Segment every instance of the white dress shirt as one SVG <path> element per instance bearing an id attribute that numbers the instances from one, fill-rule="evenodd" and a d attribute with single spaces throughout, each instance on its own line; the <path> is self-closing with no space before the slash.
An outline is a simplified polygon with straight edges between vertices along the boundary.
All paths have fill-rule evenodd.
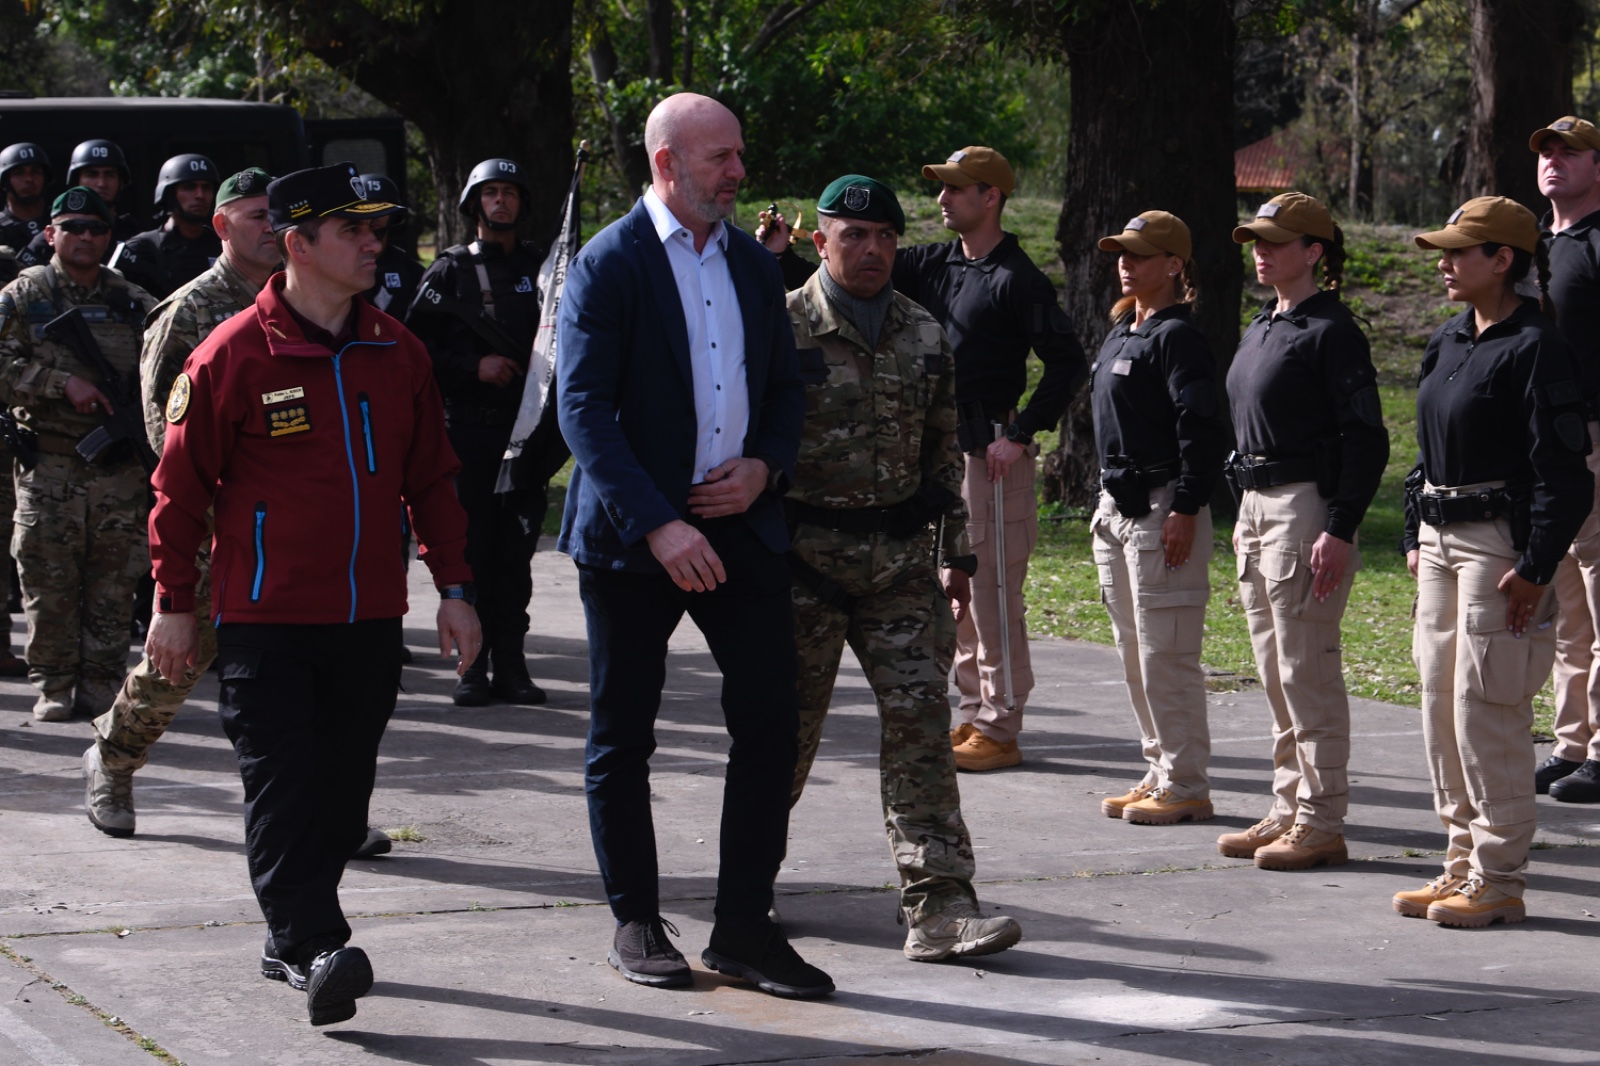
<path id="1" fill-rule="evenodd" d="M 708 471 L 742 455 L 749 419 L 743 324 L 726 253 L 728 236 L 722 222 L 717 222 L 702 251 L 696 252 L 692 232 L 683 227 L 652 188 L 644 194 L 644 202 L 666 252 L 686 320 L 693 380 L 694 403 L 698 426 L 692 484 L 705 481 Z"/>

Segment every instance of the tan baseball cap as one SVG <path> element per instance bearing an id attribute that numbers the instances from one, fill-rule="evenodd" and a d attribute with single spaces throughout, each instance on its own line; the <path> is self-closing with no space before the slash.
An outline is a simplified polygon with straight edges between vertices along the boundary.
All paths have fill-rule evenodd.
<path id="1" fill-rule="evenodd" d="M 1335 224 L 1329 211 L 1320 201 L 1304 193 L 1292 191 L 1278 195 L 1260 206 L 1253 222 L 1237 227 L 1233 232 L 1233 238 L 1237 243 L 1244 244 L 1260 239 L 1275 243 L 1284 243 L 1307 236 L 1330 241 L 1335 240 Z"/>
<path id="2" fill-rule="evenodd" d="M 1140 256 L 1163 254 L 1176 256 L 1187 261 L 1191 258 L 1192 244 L 1189 228 L 1181 219 L 1168 212 L 1151 209 L 1127 221 L 1121 234 L 1101 238 L 1097 244 L 1101 251 L 1127 251 Z"/>
<path id="3" fill-rule="evenodd" d="M 969 146 L 952 154 L 944 164 L 929 164 L 922 168 L 923 178 L 957 186 L 965 186 L 981 183 L 999 188 L 1003 194 L 1009 197 L 1015 189 L 1015 177 L 1011 167 L 1003 155 L 994 149 L 982 146 Z"/>
<path id="4" fill-rule="evenodd" d="M 1470 247 L 1487 243 L 1501 244 L 1532 253 L 1541 239 L 1538 223 L 1531 211 L 1509 198 L 1494 196 L 1475 198 L 1462 205 L 1452 214 L 1443 229 L 1418 235 L 1413 238 L 1419 248 L 1434 250 Z"/>
<path id="5" fill-rule="evenodd" d="M 1529 141 L 1529 146 L 1532 151 L 1539 152 L 1544 142 L 1551 136 L 1557 136 L 1570 147 L 1600 151 L 1600 130 L 1589 121 L 1573 116 L 1565 116 L 1532 134 Z"/>

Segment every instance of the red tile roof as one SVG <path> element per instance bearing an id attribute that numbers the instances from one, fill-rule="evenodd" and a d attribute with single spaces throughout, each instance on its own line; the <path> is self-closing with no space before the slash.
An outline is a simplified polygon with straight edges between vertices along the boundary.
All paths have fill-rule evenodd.
<path id="1" fill-rule="evenodd" d="M 1273 135 L 1237 150 L 1234 159 L 1236 190 L 1243 192 L 1263 192 L 1278 193 L 1294 188 L 1295 153 L 1283 144 Z"/>

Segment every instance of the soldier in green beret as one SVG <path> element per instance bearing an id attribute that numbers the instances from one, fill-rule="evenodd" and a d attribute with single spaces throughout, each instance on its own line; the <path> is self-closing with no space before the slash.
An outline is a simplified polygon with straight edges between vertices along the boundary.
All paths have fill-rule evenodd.
<path id="1" fill-rule="evenodd" d="M 967 512 L 960 496 L 964 460 L 957 446 L 953 356 L 943 329 L 923 308 L 895 292 L 889 278 L 906 219 L 894 192 L 874 178 L 848 174 L 829 185 L 818 202 L 819 227 L 812 237 L 825 266 L 786 298 L 807 395 L 806 419 L 787 506 L 794 535 L 791 562 L 799 672 L 800 749 L 792 800 L 798 800 L 816 755 L 844 644 L 854 649 L 877 699 L 882 732 L 881 787 L 887 829 L 901 877 L 909 959 L 924 961 L 1004 951 L 1022 937 L 1015 919 L 980 916 L 972 880 L 975 868 L 971 840 L 960 810 L 947 690 L 956 633 L 949 601 L 968 602 L 974 565 L 965 530 Z M 936 536 L 944 568 L 936 573 L 931 542 Z"/>

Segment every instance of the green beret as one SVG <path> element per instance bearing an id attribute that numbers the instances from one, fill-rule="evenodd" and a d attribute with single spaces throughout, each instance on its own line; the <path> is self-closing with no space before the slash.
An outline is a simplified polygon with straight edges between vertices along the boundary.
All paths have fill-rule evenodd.
<path id="1" fill-rule="evenodd" d="M 51 218 L 72 214 L 89 214 L 97 216 L 110 225 L 115 219 L 110 208 L 98 194 L 85 186 L 74 186 L 67 189 L 58 196 L 52 205 Z"/>
<path id="2" fill-rule="evenodd" d="M 905 215 L 894 192 L 887 186 L 873 178 L 857 174 L 841 176 L 827 186 L 818 201 L 816 211 L 821 215 L 892 224 L 899 235 L 905 233 Z"/>
<path id="3" fill-rule="evenodd" d="M 251 167 L 229 177 L 220 185 L 215 201 L 217 208 L 236 199 L 255 196 L 265 196 L 267 186 L 273 179 L 267 172 L 257 167 Z"/>

